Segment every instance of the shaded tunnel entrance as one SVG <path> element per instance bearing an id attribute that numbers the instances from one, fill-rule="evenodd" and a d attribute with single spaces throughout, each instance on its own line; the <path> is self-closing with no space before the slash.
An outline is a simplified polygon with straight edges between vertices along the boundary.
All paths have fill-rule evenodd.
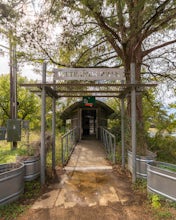
<path id="1" fill-rule="evenodd" d="M 114 113 L 114 110 L 110 108 L 107 104 L 104 103 L 99 100 L 96 100 L 96 102 L 93 107 L 88 107 L 84 105 L 82 101 L 76 102 L 74 103 L 62 112 L 61 116 L 60 116 L 64 123 L 66 125 L 68 120 L 70 124 L 70 129 L 79 128 L 79 140 L 84 139 L 100 139 L 100 127 L 107 127 L 109 117 Z"/>
<path id="2" fill-rule="evenodd" d="M 86 110 L 82 110 L 82 121 L 83 139 L 89 136 L 90 137 L 96 137 L 97 124 L 96 121 L 96 110 L 90 109 Z"/>

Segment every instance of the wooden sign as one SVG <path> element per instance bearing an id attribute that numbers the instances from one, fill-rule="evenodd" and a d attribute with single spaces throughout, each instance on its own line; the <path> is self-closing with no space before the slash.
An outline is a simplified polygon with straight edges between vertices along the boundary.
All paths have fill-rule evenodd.
<path id="1" fill-rule="evenodd" d="M 90 81 L 101 80 L 122 80 L 125 78 L 124 75 L 124 69 L 122 68 L 60 68 L 56 69 L 52 69 L 55 74 L 56 81 L 57 80 L 86 80 Z"/>

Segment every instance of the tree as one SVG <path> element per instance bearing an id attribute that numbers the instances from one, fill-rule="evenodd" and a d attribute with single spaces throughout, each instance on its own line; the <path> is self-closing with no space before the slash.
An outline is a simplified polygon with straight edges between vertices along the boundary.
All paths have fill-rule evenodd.
<path id="1" fill-rule="evenodd" d="M 57 21 L 62 23 L 64 29 L 61 41 L 62 51 L 70 51 L 70 64 L 77 67 L 82 66 L 124 66 L 125 72 L 126 82 L 130 83 L 130 63 L 134 61 L 136 68 L 136 79 L 138 83 L 141 83 L 143 79 L 154 77 L 157 79 L 159 77 L 176 79 L 172 72 L 175 67 L 173 62 L 170 62 L 168 54 L 171 54 L 176 48 L 176 39 L 174 30 L 176 21 L 176 2 L 173 0 L 122 0 L 117 1 L 111 0 L 104 1 L 100 0 L 82 0 L 76 1 L 72 0 L 62 1 L 53 1 L 49 6 L 49 11 Z M 148 60 L 153 62 L 154 58 L 158 59 L 167 61 L 170 65 L 167 73 L 159 72 L 155 69 L 151 69 L 149 65 Z M 141 134 L 144 129 L 142 107 L 142 96 L 137 96 L 137 123 Z M 139 137 L 139 147 L 142 143 L 143 148 L 140 150 L 138 146 L 138 151 L 145 151 L 146 147 L 143 140 L 143 135 L 140 135 Z M 130 117 L 130 99 L 128 99 L 128 113 Z M 144 74 L 144 67 L 149 68 L 148 74 Z M 159 55 L 160 56 L 155 52 L 159 51 Z"/>
<path id="2" fill-rule="evenodd" d="M 143 101 L 144 106 L 143 111 L 144 109 L 145 130 L 148 131 L 150 130 L 148 129 L 153 127 L 157 133 L 162 135 L 165 131 L 166 132 L 170 133 L 174 131 L 174 124 L 175 122 L 174 117 L 175 119 L 174 114 L 169 114 L 167 111 L 167 110 L 161 102 L 161 101 L 156 99 L 153 89 L 151 89 L 145 93 Z"/>
<path id="3" fill-rule="evenodd" d="M 111 0 L 61 0 L 59 1 L 43 1 L 43 13 L 38 14 L 38 20 L 36 20 L 21 34 L 28 43 L 41 54 L 45 53 L 53 63 L 62 66 L 72 66 L 76 67 L 93 66 L 101 67 L 99 66 L 115 67 L 124 66 L 125 70 L 126 82 L 130 82 L 130 63 L 134 62 L 136 66 L 136 79 L 138 83 L 150 79 L 161 80 L 161 78 L 175 80 L 176 76 L 172 73 L 175 69 L 174 53 L 176 49 L 175 45 L 176 41 L 175 23 L 176 17 L 176 4 L 175 0 L 121 0 L 117 1 Z M 143 140 L 143 135 L 144 128 L 142 106 L 142 96 L 137 96 L 137 122 L 140 132 L 138 132 L 139 136 L 139 145 L 144 147 L 138 151 L 145 151 L 146 147 Z M 53 40 L 53 32 L 51 32 L 51 24 L 56 28 L 58 23 L 62 25 L 63 29 L 63 36 L 55 36 Z M 128 97 L 128 114 L 130 118 L 130 100 Z M 159 61 L 156 65 L 155 60 Z M 50 38 L 48 33 L 51 33 Z"/>
<path id="4" fill-rule="evenodd" d="M 39 124 L 40 120 L 40 102 L 37 96 L 26 89 L 22 87 L 18 86 L 18 100 L 17 98 L 18 104 L 18 118 L 22 120 L 30 120 L 31 124 L 35 124 L 35 125 Z M 9 104 L 10 92 L 10 82 L 9 75 L 4 75 L 0 76 L 0 121 L 1 125 L 6 125 L 6 120 L 10 118 L 10 108 Z M 18 83 L 22 83 L 27 82 L 27 79 L 23 77 L 18 77 Z"/>

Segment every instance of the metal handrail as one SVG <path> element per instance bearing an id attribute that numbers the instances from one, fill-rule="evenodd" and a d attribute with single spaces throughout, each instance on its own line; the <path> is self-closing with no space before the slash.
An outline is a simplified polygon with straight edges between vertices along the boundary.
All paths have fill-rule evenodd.
<path id="1" fill-rule="evenodd" d="M 115 164 L 116 162 L 116 139 L 115 135 L 114 135 L 106 129 L 104 127 L 100 127 L 100 136 L 101 140 L 103 143 L 108 156 L 108 159 L 112 161 L 111 162 Z"/>
<path id="2" fill-rule="evenodd" d="M 72 153 L 79 139 L 79 128 L 77 127 L 69 131 L 61 137 L 61 154 L 62 162 L 62 166 L 64 166 L 68 163 L 68 159 L 69 160 Z"/>

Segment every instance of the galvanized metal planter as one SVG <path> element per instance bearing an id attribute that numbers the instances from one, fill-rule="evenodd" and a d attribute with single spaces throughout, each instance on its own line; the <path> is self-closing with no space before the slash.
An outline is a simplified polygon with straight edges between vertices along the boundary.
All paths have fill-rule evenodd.
<path id="1" fill-rule="evenodd" d="M 143 156 L 136 155 L 136 174 L 137 178 L 147 178 L 147 163 L 152 162 L 155 160 L 155 155 Z M 132 152 L 130 151 L 128 151 L 128 168 L 130 171 L 131 173 L 132 171 Z"/>
<path id="2" fill-rule="evenodd" d="M 0 205 L 4 205 L 5 204 L 13 201 L 17 199 L 23 193 L 24 189 L 24 164 L 19 162 L 16 163 L 0 164 Z"/>
<path id="3" fill-rule="evenodd" d="M 159 194 L 174 201 L 176 201 L 176 165 L 171 164 L 162 162 L 152 162 L 147 165 L 147 175 L 148 173 L 147 180 L 147 185 L 148 191 L 154 193 Z"/>
<path id="4" fill-rule="evenodd" d="M 20 156 L 17 156 L 17 161 L 21 161 L 20 162 L 24 163 L 25 171 L 24 176 L 24 180 L 27 181 L 31 181 L 37 178 L 40 174 L 40 160 L 39 156 L 28 156 L 24 157 Z"/>

